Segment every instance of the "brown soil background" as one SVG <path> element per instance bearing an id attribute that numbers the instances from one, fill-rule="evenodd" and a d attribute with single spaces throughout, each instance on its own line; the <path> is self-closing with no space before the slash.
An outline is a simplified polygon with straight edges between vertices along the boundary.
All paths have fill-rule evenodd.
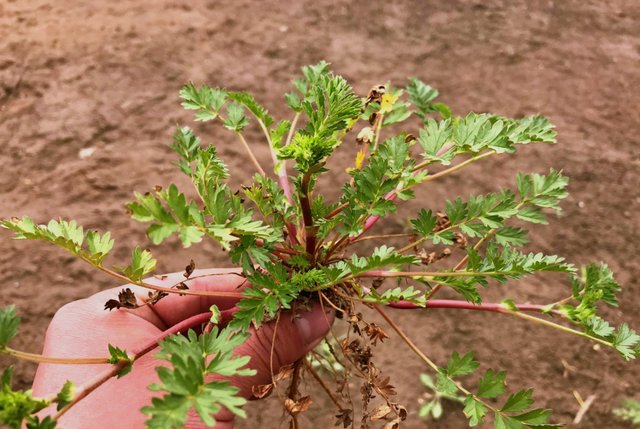
<path id="1" fill-rule="evenodd" d="M 516 171 L 546 173 L 551 166 L 570 176 L 570 197 L 563 202 L 564 216 L 531 230 L 529 250 L 561 254 L 577 265 L 603 260 L 613 268 L 623 288 L 618 309 L 608 308 L 602 314 L 613 323 L 627 322 L 640 329 L 640 318 L 634 303 L 639 293 L 637 246 L 640 236 L 640 141 L 638 137 L 640 86 L 640 3 L 634 0 L 476 1 L 294 1 L 282 2 L 157 0 L 99 1 L 0 1 L 0 218 L 26 214 L 40 222 L 59 217 L 74 219 L 88 228 L 111 231 L 117 242 L 110 263 L 124 264 L 135 245 L 148 246 L 143 226 L 124 216 L 124 204 L 133 198 L 132 190 L 145 191 L 158 184 L 188 186 L 171 162 L 175 157 L 167 146 L 176 123 L 193 126 L 204 142 L 214 142 L 233 173 L 232 188 L 248 180 L 253 171 L 240 146 L 219 124 L 198 124 L 180 107 L 177 92 L 187 80 L 249 91 L 278 119 L 292 116 L 282 100 L 302 66 L 325 59 L 363 95 L 374 84 L 387 82 L 404 87 L 407 76 L 416 76 L 440 90 L 441 98 L 458 114 L 485 111 L 518 117 L 541 112 L 553 120 L 559 133 L 559 145 L 523 147 L 516 156 L 499 156 L 428 185 L 397 217 L 379 222 L 385 232 L 401 232 L 399 221 L 423 206 L 440 209 L 445 199 L 492 191 L 501 186 L 514 186 Z M 596 350 L 587 341 L 500 315 L 436 310 L 430 312 L 392 313 L 398 322 L 435 361 L 443 363 L 452 350 L 474 350 L 483 367 L 507 369 L 510 388 L 534 387 L 539 405 L 556 409 L 554 421 L 570 423 L 579 407 L 571 392 L 576 389 L 583 398 L 595 393 L 598 398 L 579 427 L 586 428 L 627 428 L 609 412 L 624 398 L 638 395 L 640 370 L 637 361 L 625 364 L 613 350 Z M 0 238 L 0 305 L 16 304 L 23 321 L 15 348 L 40 352 L 46 328 L 57 309 L 66 303 L 118 285 L 62 251 L 39 243 L 15 242 L 6 231 Z M 411 411 L 406 428 L 466 428 L 460 405 L 445 403 L 446 415 L 436 422 L 416 417 L 423 390 L 416 377 L 428 369 L 392 334 L 392 338 L 378 349 L 377 361 L 398 388 L 398 400 Z M 569 294 L 566 280 L 530 277 L 520 284 L 492 285 L 485 293 L 487 302 L 509 296 L 517 302 L 549 303 Z M 200 267 L 228 265 L 227 256 L 209 243 L 183 251 L 176 239 L 154 250 L 161 272 L 180 271 L 191 257 Z M 239 423 L 238 428 L 282 428 L 277 398 L 248 405 L 250 419 Z M 302 419 L 303 427 L 332 427 L 330 401 L 314 386 L 308 387 L 315 403 Z M 336 173 L 321 184 L 334 199 L 346 168 L 353 160 L 355 148 L 345 144 L 337 155 Z M 269 163 L 268 151 L 256 126 L 249 126 L 247 137 L 260 157 Z M 34 377 L 35 365 L 18 362 L 17 385 L 25 389 Z M 90 158 L 78 158 L 82 148 L 96 148 Z M 563 379 L 563 359 L 575 368 Z M 14 363 L 2 357 L 0 367 Z"/>

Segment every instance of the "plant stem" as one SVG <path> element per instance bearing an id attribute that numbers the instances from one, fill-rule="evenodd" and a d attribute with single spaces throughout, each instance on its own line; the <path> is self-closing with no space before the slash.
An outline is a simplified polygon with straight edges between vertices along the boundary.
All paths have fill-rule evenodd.
<path id="1" fill-rule="evenodd" d="M 314 228 L 313 224 L 313 220 L 311 212 L 311 203 L 309 193 L 309 186 L 312 174 L 320 168 L 321 168 L 323 164 L 318 165 L 318 166 L 311 168 L 308 172 L 303 175 L 301 182 L 301 191 L 299 197 L 305 230 L 306 244 L 306 252 L 313 256 L 315 252 L 316 244 L 316 238 L 317 228 Z"/>
<path id="2" fill-rule="evenodd" d="M 474 246 L 474 250 L 478 250 L 483 243 L 488 239 L 495 230 L 496 229 L 492 229 L 487 233 L 486 233 L 482 239 Z M 468 260 L 468 254 L 452 269 L 455 271 L 461 270 Z M 438 283 L 430 292 L 425 299 L 427 300 L 431 299 L 433 295 L 438 292 L 438 291 L 443 285 Z"/>
<path id="3" fill-rule="evenodd" d="M 381 315 L 398 334 L 413 351 L 425 362 L 433 369 L 437 372 L 439 372 L 437 365 L 434 363 L 415 346 L 415 345 L 403 332 L 384 311 L 379 304 L 374 304 L 373 306 L 376 311 L 381 314 Z M 470 392 L 464 392 L 468 394 Z"/>
<path id="4" fill-rule="evenodd" d="M 264 170 L 260 165 L 258 161 L 251 150 L 246 141 L 240 132 L 236 131 L 236 133 L 242 142 L 250 157 L 252 161 L 258 170 L 258 171 L 262 176 L 266 176 L 266 174 Z"/>
<path id="5" fill-rule="evenodd" d="M 312 366 L 305 358 L 303 361 L 308 370 L 325 391 L 335 405 L 338 409 L 342 409 L 341 405 L 337 399 L 331 392 L 326 384 Z"/>
<path id="6" fill-rule="evenodd" d="M 423 306 L 406 301 L 400 301 L 396 303 L 390 302 L 388 307 L 402 309 L 422 309 L 429 308 L 452 309 L 470 310 L 510 314 L 510 310 L 504 305 L 500 303 L 488 303 L 474 304 L 466 301 L 456 300 L 428 300 Z M 549 311 L 547 305 L 519 304 L 514 305 L 521 311 L 549 313 L 559 317 L 566 318 L 565 314 L 556 310 Z M 333 292 L 347 299 L 369 303 L 373 301 L 362 298 L 355 296 L 350 296 L 342 293 L 334 289 Z M 363 288 L 366 295 L 370 292 L 367 288 Z"/>
<path id="7" fill-rule="evenodd" d="M 0 353 L 15 357 L 16 358 L 39 363 L 62 364 L 71 364 L 75 365 L 90 364 L 108 364 L 109 358 L 61 358 L 51 357 L 23 352 L 6 347 L 0 349 Z"/>
<path id="8" fill-rule="evenodd" d="M 355 243 L 368 240 L 375 239 L 387 238 L 398 237 L 410 237 L 414 235 L 415 234 L 408 234 L 404 233 L 406 234 L 392 234 L 380 235 L 368 236 L 356 239 L 355 240 L 355 236 L 353 241 L 352 239 L 352 244 Z"/>
<path id="9" fill-rule="evenodd" d="M 385 113 L 382 113 L 377 116 L 377 126 L 376 130 L 374 146 L 373 150 L 374 152 L 378 149 L 379 143 L 379 138 L 383 120 L 384 114 Z"/>
<path id="10" fill-rule="evenodd" d="M 179 290 L 153 285 L 146 283 L 141 280 L 136 282 L 131 280 L 125 276 L 121 275 L 102 266 L 93 264 L 92 262 L 82 256 L 79 256 L 80 258 L 94 267 L 120 280 L 125 283 L 163 292 L 184 295 L 206 296 L 227 297 L 242 299 L 245 297 L 239 293 L 229 292 L 194 291 L 188 290 Z M 226 273 L 213 274 L 216 275 L 221 275 Z M 227 273 L 231 275 L 236 273 Z M 185 279 L 187 282 L 189 279 Z"/>
<path id="11" fill-rule="evenodd" d="M 379 271 L 369 271 L 356 276 L 357 278 L 378 277 L 466 277 L 489 276 L 499 275 L 518 274 L 526 274 L 519 271 L 503 271 L 481 272 L 469 272 L 465 271 L 451 272 L 401 272 L 377 270 Z"/>

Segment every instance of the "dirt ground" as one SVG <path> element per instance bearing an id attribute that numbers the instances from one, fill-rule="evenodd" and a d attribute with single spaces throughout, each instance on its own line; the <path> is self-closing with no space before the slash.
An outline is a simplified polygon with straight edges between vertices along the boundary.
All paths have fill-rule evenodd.
<path id="1" fill-rule="evenodd" d="M 600 260 L 610 264 L 622 286 L 619 309 L 608 308 L 603 315 L 613 323 L 627 322 L 640 329 L 640 316 L 633 304 L 640 291 L 636 245 L 640 239 L 640 137 L 640 3 L 634 0 L 452 1 L 218 1 L 159 0 L 155 1 L 5 0 L 0 2 L 0 218 L 27 214 L 41 223 L 59 216 L 114 235 L 117 250 L 109 262 L 116 266 L 126 262 L 134 245 L 151 246 L 144 234 L 145 227 L 124 216 L 124 205 L 134 197 L 132 193 L 175 182 L 186 190 L 187 186 L 171 162 L 175 157 L 167 146 L 176 123 L 193 126 L 204 142 L 213 141 L 232 172 L 231 187 L 247 181 L 253 172 L 241 148 L 219 124 L 195 124 L 179 104 L 177 92 L 188 80 L 250 91 L 277 119 L 291 117 L 282 99 L 303 66 L 325 59 L 362 94 L 377 83 L 406 84 L 406 76 L 416 76 L 435 87 L 456 114 L 484 111 L 519 117 L 540 112 L 552 119 L 559 133 L 558 146 L 523 147 L 516 156 L 500 156 L 430 184 L 394 218 L 379 222 L 385 232 L 400 232 L 400 220 L 422 207 L 440 209 L 445 199 L 514 185 L 516 171 L 546 173 L 551 166 L 570 176 L 570 197 L 563 202 L 564 214 L 547 226 L 532 227 L 530 250 L 563 255 L 577 265 Z M 507 369 L 510 388 L 534 387 L 538 405 L 555 409 L 554 422 L 571 423 L 579 407 L 573 393 L 598 396 L 579 428 L 628 428 L 610 413 L 626 397 L 640 398 L 639 363 L 624 363 L 613 350 L 595 350 L 589 342 L 500 315 L 435 310 L 392 314 L 422 349 L 441 364 L 453 350 L 474 350 L 483 367 Z M 16 304 L 23 321 L 15 348 L 40 353 L 48 322 L 61 305 L 118 284 L 60 250 L 39 243 L 15 242 L 6 231 L 0 235 L 0 305 Z M 445 403 L 446 416 L 435 422 L 418 419 L 417 412 L 424 391 L 416 376 L 428 370 L 394 335 L 378 352 L 377 361 L 389 374 L 410 414 L 406 428 L 459 428 L 467 426 L 459 404 Z M 550 278 L 529 278 L 519 286 L 492 285 L 485 294 L 487 302 L 507 297 L 519 302 L 547 303 L 568 296 L 568 283 Z M 153 250 L 159 261 L 159 273 L 181 270 L 191 257 L 200 267 L 228 265 L 227 256 L 210 243 L 184 251 L 176 240 Z M 281 428 L 277 398 L 248 405 L 249 420 L 238 423 L 238 428 Z M 315 404 L 302 419 L 303 427 L 332 427 L 330 401 L 314 386 L 308 386 Z M 333 198 L 356 149 L 345 146 L 338 155 L 337 175 L 322 185 Z M 259 130 L 252 126 L 246 135 L 260 158 L 270 159 Z M 18 362 L 17 385 L 25 389 L 34 377 L 35 365 Z M 574 368 L 563 378 L 563 361 Z M 14 363 L 2 357 L 0 367 Z"/>

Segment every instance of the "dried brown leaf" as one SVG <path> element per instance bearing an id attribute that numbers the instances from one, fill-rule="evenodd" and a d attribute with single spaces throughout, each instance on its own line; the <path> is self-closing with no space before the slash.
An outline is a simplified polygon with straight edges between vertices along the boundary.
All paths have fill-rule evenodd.
<path id="1" fill-rule="evenodd" d="M 252 386 L 252 392 L 254 397 L 260 399 L 265 397 L 271 392 L 273 388 L 273 384 L 269 384 L 265 385 L 262 385 Z"/>
<path id="2" fill-rule="evenodd" d="M 340 409 L 340 414 L 336 415 L 337 420 L 334 426 L 338 426 L 342 423 L 343 424 L 343 428 L 346 428 L 350 426 L 352 422 L 351 413 L 352 415 L 353 411 L 349 409 Z"/>
<path id="3" fill-rule="evenodd" d="M 389 405 L 385 404 L 384 404 L 377 407 L 373 410 L 371 415 L 370 418 L 371 421 L 375 421 L 383 419 L 385 420 L 388 419 L 391 414 L 393 410 Z"/>
<path id="4" fill-rule="evenodd" d="M 367 325 L 364 330 L 369 336 L 372 343 L 375 347 L 377 344 L 378 339 L 382 343 L 384 339 L 390 338 L 382 328 L 378 326 L 374 323 L 370 323 L 372 324 Z"/>
<path id="5" fill-rule="evenodd" d="M 389 384 L 390 378 L 388 375 L 387 377 L 382 379 L 378 378 L 374 379 L 374 384 L 379 392 L 387 396 L 394 395 L 396 395 L 395 387 Z"/>
<path id="6" fill-rule="evenodd" d="M 194 260 L 191 260 L 189 266 L 188 264 L 185 268 L 185 273 L 183 274 L 185 278 L 189 278 L 191 274 L 192 274 L 196 267 Z"/>
<path id="7" fill-rule="evenodd" d="M 301 398 L 297 402 L 289 398 L 286 399 L 284 405 L 286 409 L 290 415 L 295 416 L 305 411 L 309 408 L 312 403 L 310 396 L 306 396 Z"/>
<path id="8" fill-rule="evenodd" d="M 371 89 L 368 94 L 367 98 L 365 102 L 365 106 L 372 102 L 376 102 L 380 103 L 382 100 L 383 95 L 386 93 L 386 89 L 384 85 L 376 85 L 371 88 Z"/>

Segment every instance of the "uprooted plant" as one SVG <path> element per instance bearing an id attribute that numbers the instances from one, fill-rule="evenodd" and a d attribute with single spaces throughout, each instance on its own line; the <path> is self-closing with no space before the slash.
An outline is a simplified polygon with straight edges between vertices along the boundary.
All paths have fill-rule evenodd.
<path id="1" fill-rule="evenodd" d="M 241 270 L 247 285 L 238 294 L 189 290 L 194 264 L 188 265 L 183 281 L 170 288 L 154 286 L 143 279 L 157 266 L 149 250 L 134 249 L 131 266 L 109 269 L 103 264 L 114 243 L 109 234 L 84 230 L 73 221 L 52 221 L 42 226 L 27 217 L 4 220 L 1 225 L 16 232 L 17 239 L 36 239 L 54 243 L 122 282 L 150 289 L 148 298 L 142 300 L 125 288 L 117 299 L 105 303 L 105 310 L 122 311 L 156 303 L 171 293 L 238 297 L 237 308 L 228 324 L 219 323 L 217 307 L 179 327 L 181 331 L 207 324 L 200 335 L 193 330 L 181 336 L 176 329 L 165 332 L 162 339 L 129 353 L 111 345 L 104 359 L 82 360 L 59 359 L 60 363 L 102 363 L 109 365 L 99 382 L 135 369 L 134 360 L 160 346 L 157 357 L 170 363 L 154 390 L 166 393 L 142 409 L 150 428 L 180 428 L 196 401 L 207 401 L 207 407 L 195 407 L 202 421 L 212 427 L 222 404 L 240 416 L 245 401 L 229 383 L 204 383 L 206 374 L 247 375 L 247 357 L 232 357 L 232 351 L 248 337 L 247 329 L 281 317 L 282 312 L 303 312 L 315 302 L 332 310 L 349 327 L 347 337 L 338 341 L 332 329 L 322 352 L 313 352 L 293 366 L 281 368 L 272 385 L 254 387 L 254 396 L 264 396 L 285 378 L 296 384 L 304 370 L 317 380 L 337 406 L 337 425 L 368 428 L 371 421 L 383 421 L 385 429 L 398 428 L 407 415 L 406 408 L 393 400 L 395 389 L 374 360 L 374 349 L 389 336 L 387 329 L 367 320 L 369 309 L 381 314 L 390 327 L 435 373 L 435 388 L 447 397 L 461 397 L 471 427 L 480 424 L 491 411 L 497 428 L 559 427 L 547 421 L 552 411 L 532 408 L 532 389 L 521 390 L 495 406 L 495 398 L 505 394 L 505 371 L 486 370 L 474 391 L 463 386 L 457 377 L 474 372 L 479 365 L 472 351 L 462 355 L 454 351 L 449 361 L 439 366 L 417 348 L 384 309 L 450 308 L 501 313 L 548 326 L 617 350 L 625 361 L 640 355 L 639 336 L 625 324 L 616 329 L 596 315 L 596 304 L 617 305 L 615 293 L 620 287 L 605 264 L 592 264 L 579 271 L 560 257 L 518 251 L 527 241 L 527 231 L 513 225 L 514 220 L 547 225 L 546 212 L 557 212 L 569 179 L 553 169 L 547 174 L 517 174 L 514 191 L 503 189 L 495 193 L 446 201 L 441 211 L 422 209 L 407 227 L 406 246 L 396 249 L 382 245 L 368 256 L 357 255 L 358 244 L 365 240 L 385 240 L 390 235 L 367 235 L 379 218 L 396 213 L 397 202 L 414 198 L 413 188 L 419 185 L 435 186 L 434 181 L 487 157 L 513 154 L 521 144 L 557 142 L 553 125 L 540 115 L 516 120 L 486 113 L 455 117 L 446 105 L 432 102 L 439 93 L 414 77 L 403 91 L 383 84 L 372 88 L 366 98 L 358 98 L 343 77 L 332 75 L 326 62 L 303 68 L 304 77 L 293 81 L 297 91 L 286 95 L 287 104 L 295 113 L 293 120 L 276 123 L 249 93 L 187 84 L 180 93 L 185 108 L 196 111 L 195 121 L 219 121 L 241 141 L 258 173 L 250 184 L 233 191 L 225 183 L 230 174 L 211 143 L 206 148 L 188 127 L 176 129 L 171 147 L 179 156 L 177 166 L 194 184 L 201 201 L 188 201 L 175 185 L 138 195 L 127 207 L 133 220 L 152 223 L 146 233 L 156 245 L 176 232 L 186 248 L 207 238 L 217 241 Z M 30 392 L 11 392 L 12 369 L 5 370 L 2 377 L 0 420 L 17 429 L 25 418 L 29 428 L 53 428 L 57 419 L 92 391 L 67 382 L 56 397 L 32 398 Z M 559 302 L 520 305 L 507 298 L 499 303 L 483 303 L 480 292 L 494 281 L 504 284 L 538 272 L 567 273 L 567 297 Z M 360 147 L 338 201 L 330 202 L 314 191 L 329 167 L 333 152 L 348 151 L 346 140 L 356 141 Z M 271 179 L 242 134 L 248 124 L 247 109 L 256 119 L 270 148 L 278 181 Z M 37 362 L 57 360 L 10 349 L 8 343 L 17 333 L 19 320 L 12 305 L 0 311 L 0 352 Z M 295 386 L 281 399 L 294 428 L 297 416 L 312 404 Z M 405 121 L 415 113 L 425 124 L 417 133 L 382 137 L 387 126 Z M 447 269 L 428 269 L 437 262 L 445 264 L 456 256 L 450 249 L 425 251 L 423 245 L 450 246 L 465 255 Z M 361 383 L 362 410 L 355 410 L 347 387 L 349 379 Z M 57 401 L 59 413 L 41 421 L 34 413 Z M 460 293 L 462 300 L 434 299 L 442 286 Z M 291 188 L 285 165 L 290 159 L 296 164 Z M 338 374 L 329 360 L 344 367 Z M 352 131 L 362 121 L 365 127 Z"/>

